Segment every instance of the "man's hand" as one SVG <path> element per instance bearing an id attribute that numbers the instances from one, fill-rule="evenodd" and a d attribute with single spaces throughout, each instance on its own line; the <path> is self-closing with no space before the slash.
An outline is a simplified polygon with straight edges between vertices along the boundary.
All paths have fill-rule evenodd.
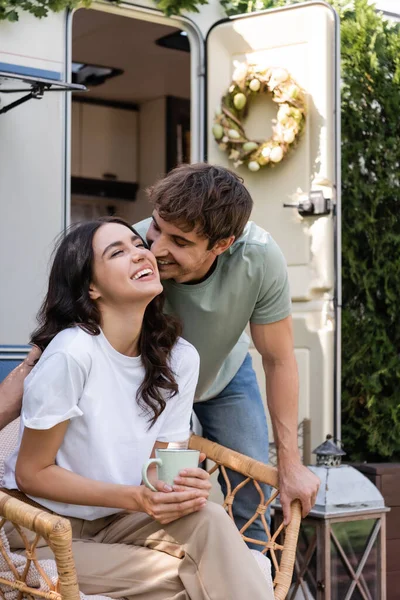
<path id="1" fill-rule="evenodd" d="M 285 525 L 288 525 L 291 519 L 291 502 L 296 499 L 299 499 L 302 505 L 302 517 L 305 518 L 315 504 L 320 482 L 319 478 L 306 467 L 298 461 L 294 462 L 279 464 L 280 490 L 280 501 L 282 506 Z"/>
<path id="2" fill-rule="evenodd" d="M 42 352 L 37 346 L 33 345 L 30 351 L 24 361 L 27 367 L 31 369 L 36 363 L 40 357 L 42 353 Z"/>
<path id="3" fill-rule="evenodd" d="M 207 502 L 201 490 L 193 488 L 187 491 L 178 492 L 165 490 L 171 488 L 161 481 L 156 481 L 153 486 L 159 491 L 155 492 L 142 485 L 139 488 L 138 500 L 141 511 L 146 513 L 153 518 L 162 524 L 167 524 L 187 515 L 200 510 Z"/>

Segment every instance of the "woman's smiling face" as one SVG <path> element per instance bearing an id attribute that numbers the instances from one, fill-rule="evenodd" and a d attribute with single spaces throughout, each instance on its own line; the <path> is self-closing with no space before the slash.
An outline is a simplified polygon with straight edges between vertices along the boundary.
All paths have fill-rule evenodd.
<path id="1" fill-rule="evenodd" d="M 148 303 L 163 290 L 160 280 L 156 260 L 154 256 L 145 246 L 142 239 L 130 228 L 118 223 L 106 223 L 97 230 L 93 239 L 93 269 L 92 282 L 90 288 L 90 299 L 106 304 L 119 305 L 135 303 Z"/>

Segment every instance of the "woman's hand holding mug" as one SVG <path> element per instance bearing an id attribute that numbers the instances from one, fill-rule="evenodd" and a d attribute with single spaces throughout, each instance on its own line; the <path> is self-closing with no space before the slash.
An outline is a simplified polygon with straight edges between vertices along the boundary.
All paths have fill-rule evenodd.
<path id="1" fill-rule="evenodd" d="M 143 481 L 145 485 L 140 487 L 140 498 L 142 506 L 142 510 L 161 523 L 166 524 L 184 516 L 200 510 L 206 503 L 211 487 L 208 473 L 197 466 L 199 461 L 205 460 L 205 455 L 193 450 L 163 449 L 156 449 L 156 459 L 151 459 L 144 464 L 142 471 Z M 149 466 L 154 463 L 157 465 L 157 481 L 151 483 L 148 478 L 147 473 Z"/>
<path id="2" fill-rule="evenodd" d="M 196 489 L 200 490 L 203 498 L 208 499 L 212 485 L 210 481 L 210 474 L 205 470 L 197 467 L 195 468 L 185 468 L 180 471 L 176 477 L 174 477 L 173 490 L 177 492 L 189 491 L 191 489 Z M 199 461 L 201 462 L 205 461 L 206 455 L 201 452 Z"/>

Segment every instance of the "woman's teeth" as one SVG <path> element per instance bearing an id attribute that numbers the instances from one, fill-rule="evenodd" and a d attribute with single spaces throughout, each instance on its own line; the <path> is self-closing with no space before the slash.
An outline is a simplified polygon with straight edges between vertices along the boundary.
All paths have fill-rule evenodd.
<path id="1" fill-rule="evenodd" d="M 152 270 L 147 268 L 148 269 L 143 269 L 143 270 L 135 274 L 135 276 L 131 279 L 136 280 L 144 276 L 151 274 L 153 274 L 153 272 Z"/>

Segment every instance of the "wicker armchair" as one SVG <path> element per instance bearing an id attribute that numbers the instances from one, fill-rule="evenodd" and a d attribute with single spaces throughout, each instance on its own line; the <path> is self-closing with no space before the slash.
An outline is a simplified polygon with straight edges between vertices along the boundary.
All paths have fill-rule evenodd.
<path id="1" fill-rule="evenodd" d="M 0 554 L 6 561 L 12 574 L 11 581 L 0 576 L 0 597 L 5 600 L 4 587 L 18 591 L 18 600 L 24 597 L 37 597 L 49 600 L 80 600 L 80 595 L 72 551 L 72 535 L 69 520 L 48 512 L 18 492 L 8 492 L 4 489 L 0 494 L 0 531 L 9 520 L 19 532 L 24 542 L 27 559 L 26 567 L 21 572 L 10 562 L 4 542 L 4 536 L 0 535 Z M 274 592 L 275 600 L 284 600 L 290 587 L 294 564 L 297 540 L 301 517 L 300 503 L 296 501 L 292 506 L 292 521 L 286 529 L 282 545 L 277 541 L 283 529 L 282 524 L 272 536 L 264 515 L 268 507 L 278 494 L 278 471 L 273 467 L 268 466 L 193 434 L 190 441 L 190 448 L 197 449 L 205 453 L 208 458 L 215 463 L 212 471 L 220 467 L 227 483 L 228 491 L 224 505 L 232 518 L 232 505 L 237 491 L 245 485 L 255 485 L 260 495 L 260 501 L 251 520 L 242 528 L 241 533 L 246 541 L 250 539 L 246 535 L 246 530 L 255 519 L 260 518 L 267 533 L 268 541 L 262 550 L 264 554 L 269 553 L 275 569 Z M 47 578 L 37 558 L 35 550 L 41 537 L 45 539 L 54 554 L 58 575 L 58 583 L 53 583 Z M 48 592 L 29 587 L 27 576 L 31 562 L 46 581 Z M 232 491 L 226 468 L 238 471 L 247 477 L 244 482 Z M 258 480 L 270 485 L 276 489 L 269 499 L 265 502 Z M 22 528 L 26 528 L 36 533 L 34 541 L 29 541 Z"/>

